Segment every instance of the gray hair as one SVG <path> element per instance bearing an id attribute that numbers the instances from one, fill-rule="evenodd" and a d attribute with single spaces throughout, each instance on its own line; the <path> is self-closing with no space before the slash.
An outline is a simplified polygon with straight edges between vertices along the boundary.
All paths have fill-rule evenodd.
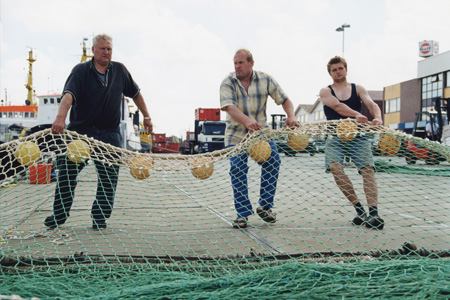
<path id="1" fill-rule="evenodd" d="M 93 47 L 96 47 L 98 43 L 99 40 L 104 40 L 112 44 L 112 37 L 104 33 L 103 34 L 99 34 L 94 37 L 93 40 Z"/>

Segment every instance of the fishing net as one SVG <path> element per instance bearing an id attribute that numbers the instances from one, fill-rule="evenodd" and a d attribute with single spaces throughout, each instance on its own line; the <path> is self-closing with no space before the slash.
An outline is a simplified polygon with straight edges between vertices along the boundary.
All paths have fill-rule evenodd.
<path id="1" fill-rule="evenodd" d="M 250 134 L 238 146 L 200 155 L 170 155 L 141 153 L 120 149 L 71 131 L 57 136 L 45 130 L 0 146 L 0 268 L 0 299 L 16 299 L 77 299 L 81 298 L 104 299 L 289 299 L 397 298 L 449 299 L 450 295 L 450 216 L 449 212 L 450 154 L 448 146 L 382 127 L 345 120 L 303 125 L 298 128 L 266 129 Z M 373 153 L 378 193 L 379 213 L 385 224 L 383 230 L 351 224 L 356 212 L 337 185 L 332 174 L 325 170 L 324 144 L 333 152 L 333 142 L 358 144 L 364 140 L 365 148 L 352 151 L 367 156 L 366 149 Z M 232 227 L 236 214 L 230 176 L 230 160 L 248 157 L 248 175 L 245 184 L 255 213 L 261 193 L 261 166 L 269 163 L 272 151 L 268 143 L 276 143 L 280 160 L 273 211 L 277 214 L 275 223 L 264 222 L 256 213 L 248 217 L 248 227 L 240 229 Z M 344 152 L 344 169 L 367 212 L 366 194 L 374 191 L 364 190 L 363 177 L 358 171 L 358 159 L 348 159 Z M 73 197 L 73 206 L 54 212 L 55 187 L 68 186 L 67 179 L 77 189 L 56 193 L 63 199 Z M 45 227 L 44 221 L 54 214 L 65 219 L 57 226 Z M 69 167 L 81 170 L 75 179 L 56 175 Z M 97 215 L 107 216 L 107 228 L 95 228 Z M 95 198 L 111 199 L 106 206 Z"/>

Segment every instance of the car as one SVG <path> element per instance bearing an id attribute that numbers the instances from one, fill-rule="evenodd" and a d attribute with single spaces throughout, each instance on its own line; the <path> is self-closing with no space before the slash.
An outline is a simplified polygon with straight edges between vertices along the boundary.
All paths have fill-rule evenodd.
<path id="1" fill-rule="evenodd" d="M 446 158 L 438 153 L 432 151 L 426 147 L 412 141 L 407 141 L 406 146 L 405 157 L 407 164 L 415 164 L 417 160 L 424 160 L 427 165 L 436 165 L 440 163 L 446 161 Z"/>

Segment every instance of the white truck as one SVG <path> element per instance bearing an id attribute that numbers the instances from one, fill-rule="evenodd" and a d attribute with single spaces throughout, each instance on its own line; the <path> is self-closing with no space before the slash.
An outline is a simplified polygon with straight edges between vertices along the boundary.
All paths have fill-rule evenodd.
<path id="1" fill-rule="evenodd" d="M 194 132 L 193 137 L 189 139 L 189 154 L 195 154 L 209 152 L 222 149 L 225 147 L 224 143 L 226 122 L 220 120 L 220 109 L 210 108 L 198 108 L 196 111 L 196 118 L 194 126 Z"/>

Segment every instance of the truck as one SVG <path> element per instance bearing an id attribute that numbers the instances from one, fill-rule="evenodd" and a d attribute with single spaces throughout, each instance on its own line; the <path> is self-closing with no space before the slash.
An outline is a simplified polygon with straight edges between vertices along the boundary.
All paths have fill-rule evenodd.
<path id="1" fill-rule="evenodd" d="M 226 122 L 220 120 L 220 108 L 199 108 L 195 110 L 194 134 L 189 134 L 189 154 L 196 154 L 210 152 L 223 149 L 225 146 L 224 142 L 225 134 Z"/>

